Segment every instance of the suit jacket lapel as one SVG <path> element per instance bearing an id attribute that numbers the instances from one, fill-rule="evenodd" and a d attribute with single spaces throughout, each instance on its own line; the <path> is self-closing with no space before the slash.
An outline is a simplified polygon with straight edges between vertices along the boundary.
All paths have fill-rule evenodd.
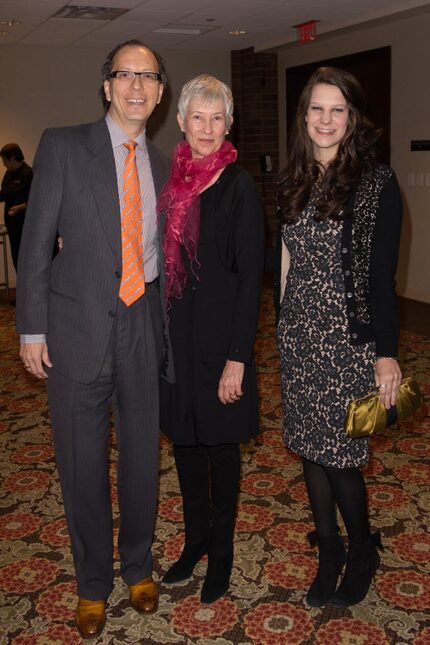
<path id="1" fill-rule="evenodd" d="M 160 154 L 155 148 L 151 141 L 148 139 L 146 140 L 151 169 L 151 171 L 153 178 L 155 190 L 156 195 L 158 196 L 163 186 L 167 179 L 166 174 L 166 167 L 163 159 Z"/>
<path id="2" fill-rule="evenodd" d="M 121 220 L 117 178 L 113 151 L 108 129 L 104 119 L 92 124 L 88 142 L 88 146 L 92 154 L 88 169 L 91 179 L 91 184 L 99 216 L 108 241 L 116 258 L 121 262 Z"/>

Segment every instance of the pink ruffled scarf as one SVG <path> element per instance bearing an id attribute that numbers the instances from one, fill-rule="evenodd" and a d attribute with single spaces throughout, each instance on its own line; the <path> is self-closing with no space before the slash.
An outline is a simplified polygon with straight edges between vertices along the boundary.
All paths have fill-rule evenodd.
<path id="1" fill-rule="evenodd" d="M 182 141 L 177 146 L 173 154 L 171 176 L 163 188 L 157 203 L 157 213 L 166 212 L 166 221 L 164 233 L 163 250 L 165 261 L 165 269 L 166 285 L 165 296 L 166 300 L 173 297 L 180 298 L 187 281 L 187 276 L 181 253 L 181 246 L 183 246 L 190 260 L 191 267 L 193 271 L 198 267 L 197 252 L 200 228 L 200 204 L 199 195 L 210 182 L 218 171 L 236 160 L 237 156 L 237 151 L 230 142 L 224 141 L 220 149 L 208 156 L 200 159 L 192 159 L 190 146 L 186 141 Z"/>

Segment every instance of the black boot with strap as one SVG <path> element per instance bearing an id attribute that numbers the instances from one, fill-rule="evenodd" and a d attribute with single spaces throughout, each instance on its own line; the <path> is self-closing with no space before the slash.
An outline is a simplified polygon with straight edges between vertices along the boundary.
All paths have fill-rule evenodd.
<path id="1" fill-rule="evenodd" d="M 379 531 L 369 535 L 365 542 L 361 543 L 349 543 L 346 568 L 342 581 L 332 600 L 332 604 L 337 607 L 348 607 L 356 604 L 362 601 L 366 596 L 373 578 L 380 564 L 380 557 L 377 549 L 383 550 Z"/>
<path id="2" fill-rule="evenodd" d="M 317 574 L 306 596 L 306 601 L 309 606 L 314 607 L 321 607 L 331 600 L 336 590 L 338 579 L 341 574 L 346 558 L 346 552 L 343 541 L 338 532 L 328 536 L 320 536 L 314 531 L 308 534 L 308 538 L 310 546 L 318 545 L 319 553 L 319 565 Z"/>

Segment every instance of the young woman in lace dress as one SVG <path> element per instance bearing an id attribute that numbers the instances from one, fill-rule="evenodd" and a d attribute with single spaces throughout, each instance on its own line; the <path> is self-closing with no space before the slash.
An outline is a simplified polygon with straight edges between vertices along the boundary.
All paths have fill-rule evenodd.
<path id="1" fill-rule="evenodd" d="M 319 570 L 307 594 L 308 605 L 320 606 L 329 601 L 340 607 L 356 604 L 365 597 L 379 562 L 380 535 L 370 533 L 365 483 L 360 469 L 368 460 L 369 438 L 349 439 L 343 430 L 347 403 L 377 387 L 384 405 L 389 408 L 395 401 L 402 374 L 396 359 L 399 333 L 394 286 L 401 224 L 401 203 L 398 185 L 393 170 L 375 161 L 374 146 L 378 133 L 363 115 L 365 102 L 361 86 L 355 77 L 341 69 L 324 67 L 314 73 L 302 93 L 297 111 L 294 137 L 288 152 L 288 165 L 282 174 L 278 189 L 278 202 L 282 223 L 283 270 L 281 274 L 282 299 L 278 332 L 278 345 L 280 351 L 285 444 L 302 457 L 305 480 L 316 531 L 311 535 L 319 548 Z M 348 537 L 348 558 L 337 525 L 336 509 L 340 512 Z M 336 588 L 346 560 L 346 567 L 340 586 Z"/>

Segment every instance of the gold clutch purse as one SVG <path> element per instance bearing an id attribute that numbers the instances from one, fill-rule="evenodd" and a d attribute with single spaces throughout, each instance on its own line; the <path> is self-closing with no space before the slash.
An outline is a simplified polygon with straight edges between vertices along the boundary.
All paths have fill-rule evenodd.
<path id="1" fill-rule="evenodd" d="M 375 390 L 364 397 L 352 401 L 348 406 L 344 426 L 346 434 L 351 438 L 367 436 L 405 419 L 415 412 L 422 402 L 422 396 L 418 385 L 414 378 L 406 377 L 400 384 L 396 405 L 387 410 L 383 405 L 380 400 L 379 392 Z"/>

